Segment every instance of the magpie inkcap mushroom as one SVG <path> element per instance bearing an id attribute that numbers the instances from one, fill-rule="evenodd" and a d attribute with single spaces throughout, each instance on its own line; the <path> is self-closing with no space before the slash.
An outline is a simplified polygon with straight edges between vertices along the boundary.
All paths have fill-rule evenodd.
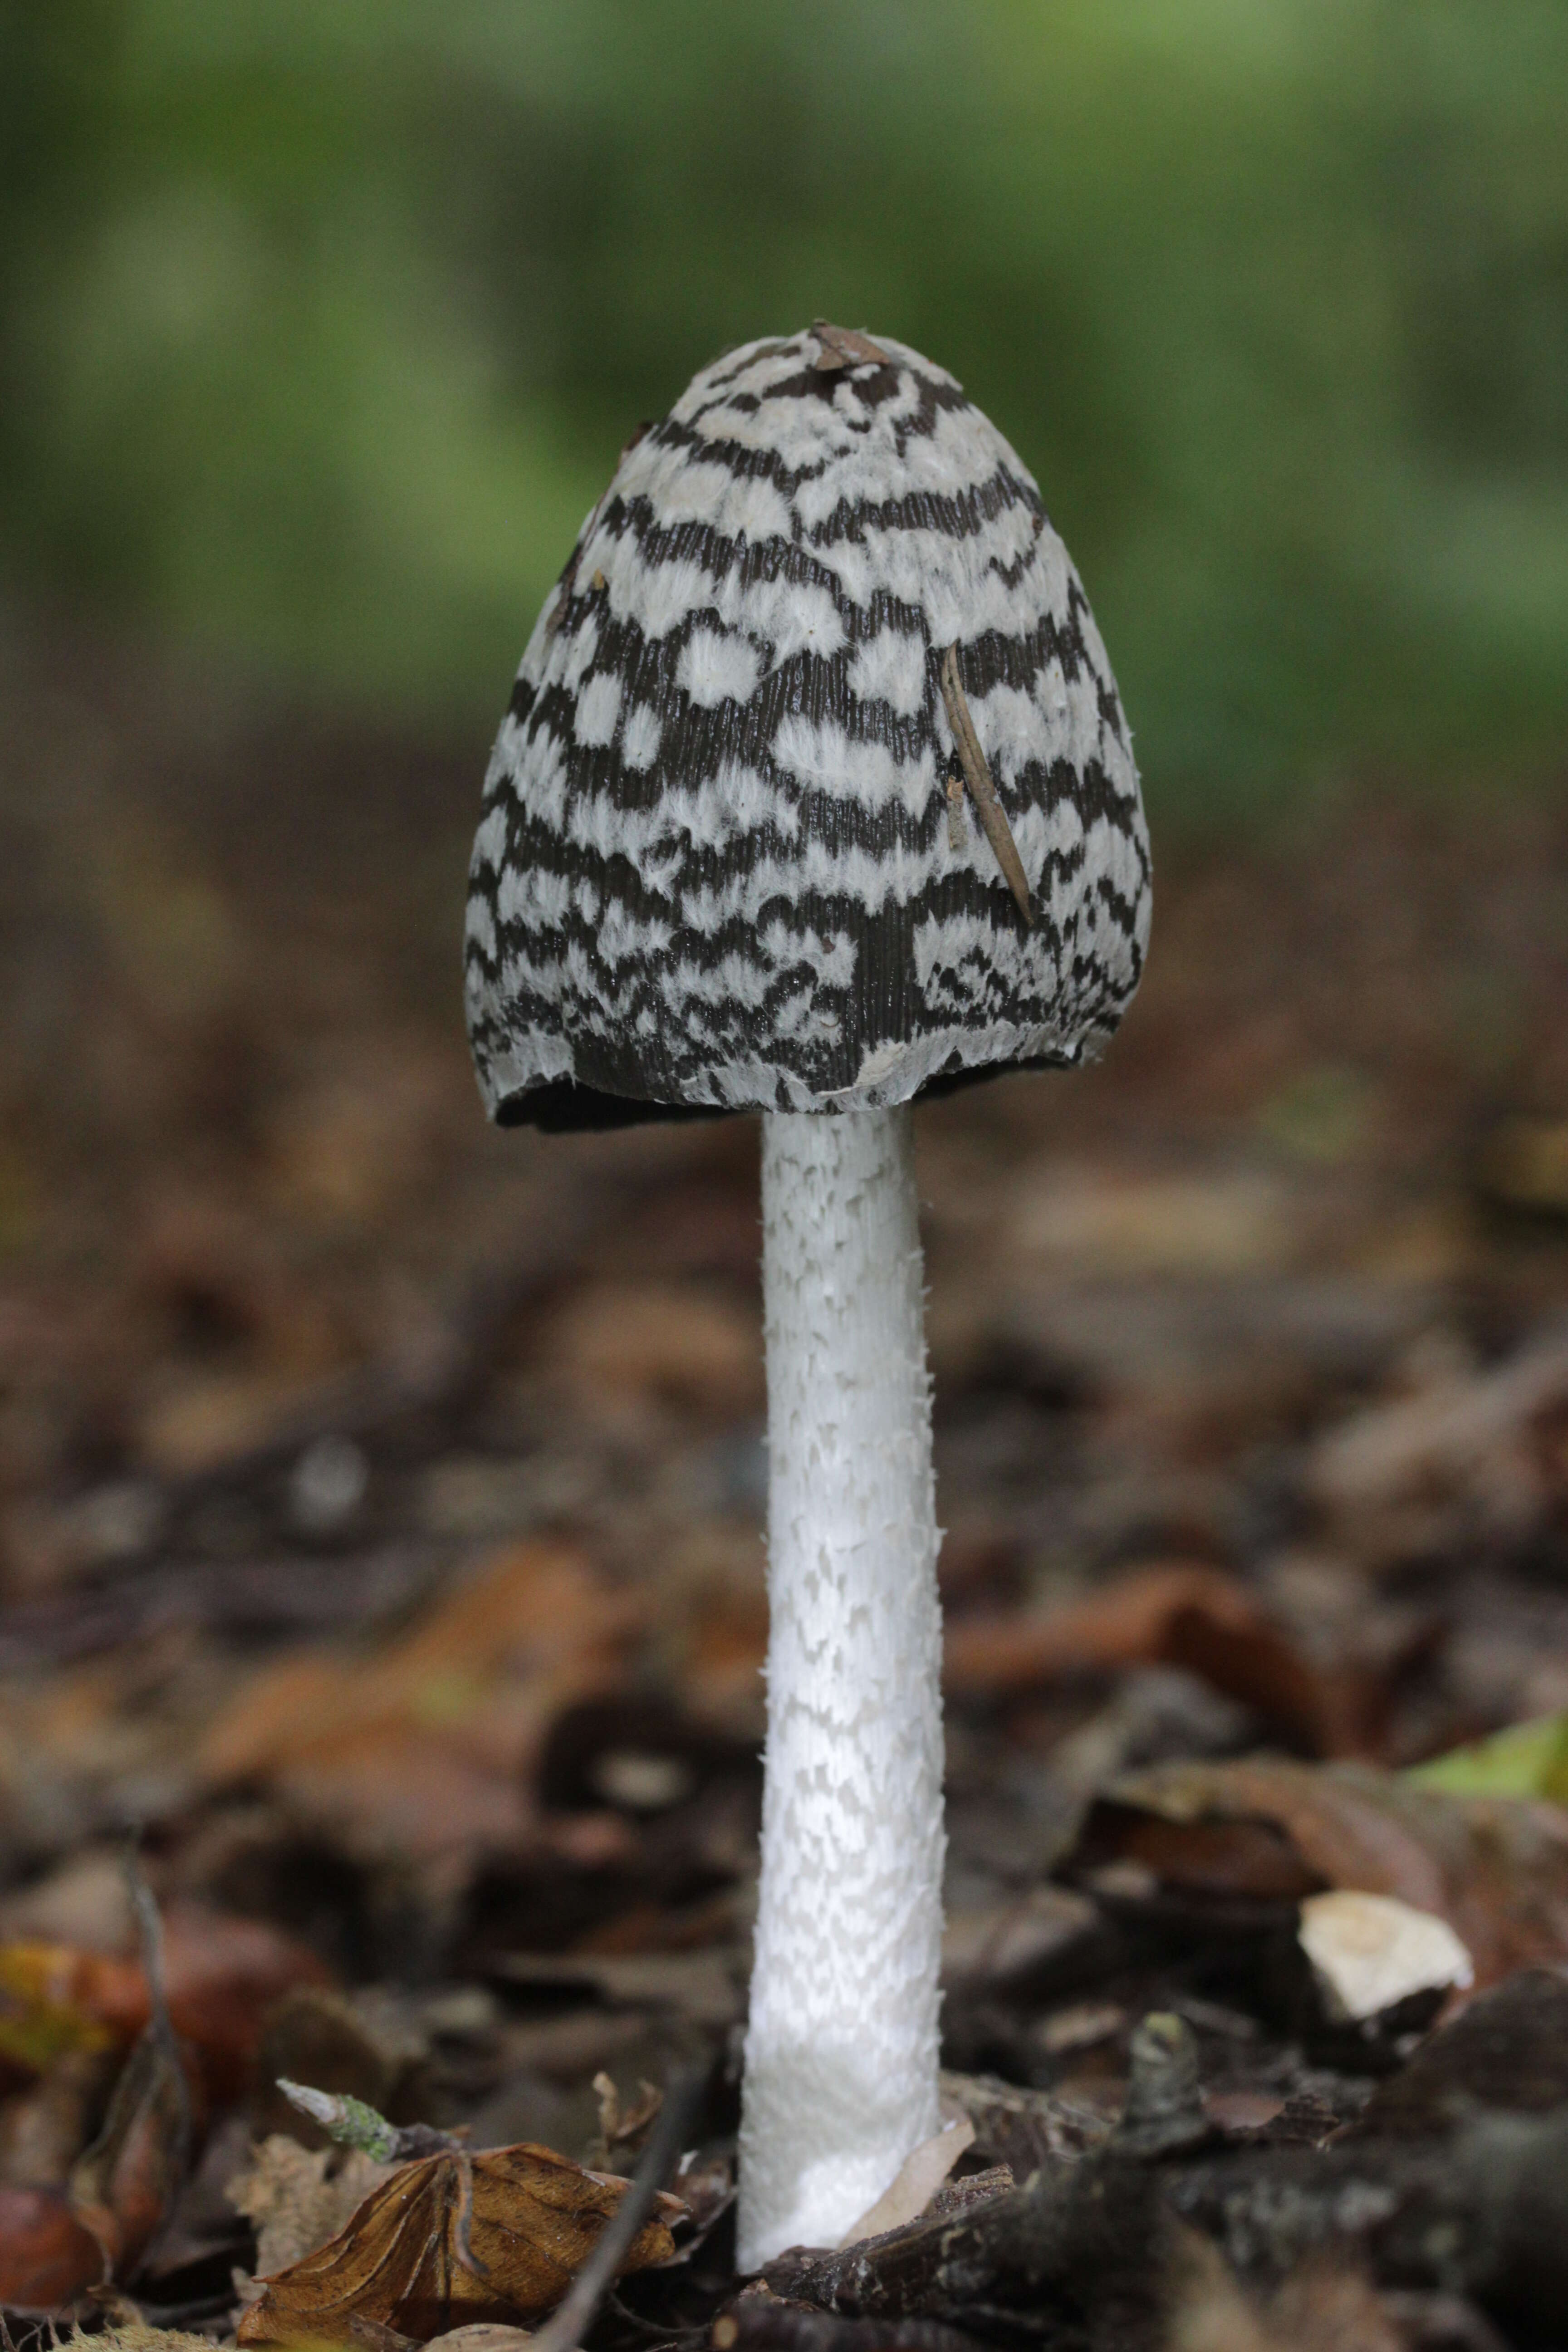
<path id="1" fill-rule="evenodd" d="M 763 1112 L 763 1278 L 770 1423 L 768 1719 L 759 1910 L 743 2088 L 739 2262 L 753 2268 L 791 2242 L 837 2243 L 938 2124 L 938 1979 L 943 1847 L 937 1543 L 910 1103 L 1002 1067 L 1073 1066 L 1110 1038 L 1142 974 L 1150 912 L 1149 850 L 1126 722 L 1089 606 L 1026 467 L 951 375 L 900 343 L 819 322 L 804 333 L 751 343 L 702 370 L 668 415 L 629 442 L 533 631 L 490 764 L 473 859 L 467 940 L 468 1018 L 482 1093 L 497 1121 L 569 1129 L 756 1108 Z"/>
<path id="2" fill-rule="evenodd" d="M 482 1090 L 499 1122 L 592 1127 L 702 1110 L 882 1108 L 1000 1066 L 1076 1065 L 1105 1044 L 1139 980 L 1147 936 L 1149 853 L 1131 745 L 1110 668 L 1082 589 L 1026 467 L 950 374 L 900 344 L 824 327 L 746 346 L 701 372 L 666 417 L 637 436 L 591 516 L 528 646 L 489 768 L 472 867 L 467 955 L 469 1021 Z"/>

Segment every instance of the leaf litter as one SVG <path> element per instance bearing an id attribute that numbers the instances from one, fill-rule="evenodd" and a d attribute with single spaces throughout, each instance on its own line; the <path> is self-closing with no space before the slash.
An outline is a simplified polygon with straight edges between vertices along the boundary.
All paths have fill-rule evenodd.
<path id="1" fill-rule="evenodd" d="M 423 2342 L 457 2326 L 486 2321 L 526 2323 L 556 2306 L 628 2184 L 589 2172 L 546 2148 L 525 2145 L 473 2155 L 456 2149 L 398 2165 L 372 2189 L 334 2238 L 257 2283 L 260 2291 L 238 2322 L 241 2344 L 285 2344 L 306 2339 L 354 2341 L 354 2322 L 370 2321 Z M 626 2270 L 668 2260 L 675 2251 L 668 2222 L 662 2214 L 642 2228 L 625 2258 Z M 670 2198 L 664 2208 L 671 2217 L 683 2210 Z"/>
<path id="2" fill-rule="evenodd" d="M 1552 1153 L 1568 1111 L 1567 832 L 1549 809 L 1472 820 L 1371 795 L 1331 842 L 1167 852 L 1160 947 L 1138 1008 L 1103 1071 L 975 1090 L 921 1114 L 947 1602 L 950 1825 L 943 2108 L 974 2134 L 940 2188 L 916 2177 L 863 2243 L 792 2254 L 748 2287 L 731 2270 L 736 2073 L 753 1890 L 763 1611 L 755 1139 L 744 1121 L 573 1139 L 486 1135 L 455 1033 L 436 1018 L 462 890 L 408 891 L 469 828 L 468 763 L 300 724 L 289 755 L 243 711 L 193 732 L 181 694 L 142 666 L 102 701 L 123 800 L 144 814 L 137 903 L 200 886 L 227 977 L 217 995 L 147 996 L 109 899 L 33 891 L 27 1053 L 0 1032 L 7 1132 L 38 1209 L 0 1276 L 0 2306 L 18 2347 L 75 2322 L 133 2352 L 281 2328 L 384 2352 L 459 2333 L 462 2352 L 506 2352 L 548 2316 L 614 2213 L 683 2072 L 701 2084 L 644 2248 L 585 2322 L 591 2351 L 896 2352 L 1550 2343 L 1564 2299 L 1568 1719 L 1568 1235 Z M 100 688 L 26 675 L 13 679 L 43 773 L 87 740 L 58 717 Z M 160 2009 L 119 1864 L 132 1819 L 165 1936 Z M 326 2137 L 278 2078 L 384 2124 L 384 2158 Z M 1514 993 L 1505 1037 L 1448 1022 L 1503 957 Z"/>

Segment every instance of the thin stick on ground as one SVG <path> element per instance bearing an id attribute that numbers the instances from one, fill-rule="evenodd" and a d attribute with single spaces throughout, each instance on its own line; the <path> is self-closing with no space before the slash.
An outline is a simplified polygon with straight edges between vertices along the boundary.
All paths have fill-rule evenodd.
<path id="1" fill-rule="evenodd" d="M 677 2074 L 669 2083 L 657 2124 L 626 2191 L 554 2313 L 533 2335 L 531 2352 L 572 2352 L 582 2343 L 633 2242 L 653 2209 L 656 2199 L 677 2161 L 705 2078 L 704 2070 L 691 2067 Z"/>
<path id="2" fill-rule="evenodd" d="M 148 2042 L 157 2047 L 167 2066 L 175 2103 L 178 2126 L 173 2158 L 177 2178 L 183 2181 L 188 2169 L 193 2123 L 189 2084 L 169 2010 L 167 1998 L 163 1924 L 158 1904 L 143 1872 L 141 1856 L 141 1832 L 139 1827 L 128 1840 L 122 1862 L 128 1894 L 138 1937 L 149 2001 L 149 2021 L 145 2032 Z"/>

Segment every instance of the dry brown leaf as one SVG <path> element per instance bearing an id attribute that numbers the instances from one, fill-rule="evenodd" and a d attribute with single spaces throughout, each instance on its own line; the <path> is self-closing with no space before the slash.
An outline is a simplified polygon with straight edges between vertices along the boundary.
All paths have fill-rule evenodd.
<path id="1" fill-rule="evenodd" d="M 943 2115 L 962 2114 L 973 2125 L 975 2157 L 989 2168 L 1003 2165 L 1021 2182 L 1040 2167 L 1065 2158 L 1077 2158 L 1103 2144 L 1114 2126 L 1111 2115 L 1057 2092 L 1020 2087 L 995 2077 L 963 2074 L 944 2070 L 940 2079 Z"/>
<path id="2" fill-rule="evenodd" d="M 71 2170 L 68 2193 L 72 2212 L 101 2249 L 104 2279 L 127 2276 L 161 2229 L 186 2179 L 193 2143 L 194 2084 L 183 2053 L 163 2018 L 155 2018 L 131 2052 L 115 2088 L 101 2132 Z"/>
<path id="3" fill-rule="evenodd" d="M 523 1987 L 593 1998 L 608 2010 L 674 2012 L 689 2024 L 723 2032 L 743 2013 L 744 1955 L 731 1947 L 685 1951 L 574 1952 L 561 1955 L 515 1954 L 500 1956 L 493 1965 L 496 1977 Z"/>
<path id="4" fill-rule="evenodd" d="M 1306 1659 L 1234 1578 L 1202 1562 L 1178 1561 L 1149 1566 L 1126 1574 L 1079 1603 L 1047 1612 L 1016 1612 L 957 1621 L 947 1628 L 944 1659 L 945 1685 L 955 1694 L 994 1696 L 1025 1692 L 1068 1673 L 1160 1664 L 1183 1666 L 1303 1738 L 1316 1753 L 1335 1756 L 1366 1754 L 1377 1696 L 1361 1671 L 1349 1663 L 1326 1675 Z"/>
<path id="5" fill-rule="evenodd" d="M 40 1877 L 0 1898 L 0 1948 L 32 1943 L 64 1947 L 94 1954 L 112 1954 L 129 1949 L 134 1930 L 121 1852 L 102 1845 L 67 1853 Z"/>
<path id="6" fill-rule="evenodd" d="M 477 2323 L 464 2326 L 432 2340 L 425 2352 L 521 2352 L 531 2341 L 531 2331 L 500 2323 Z"/>
<path id="7" fill-rule="evenodd" d="M 213 2352 L 212 2338 L 177 2330 L 161 2328 L 124 2320 L 87 2335 L 79 2326 L 64 2343 L 63 2352 Z"/>
<path id="8" fill-rule="evenodd" d="M 1072 1947 L 1103 1932 L 1099 1906 L 1083 1895 L 1047 1883 L 1005 1903 L 974 1910 L 950 1908 L 943 1929 L 942 1979 L 948 1994 L 960 1990 L 970 2000 L 1005 1989 L 1017 1993 Z"/>
<path id="9" fill-rule="evenodd" d="M 925 2211 L 961 2156 L 974 2143 L 975 2125 L 966 2115 L 947 2119 L 938 2132 L 915 2147 L 884 2192 L 851 2226 L 839 2242 L 841 2249 L 908 2224 Z"/>
<path id="10" fill-rule="evenodd" d="M 1361 1412 L 1319 1439 L 1307 1463 L 1309 1490 L 1365 1552 L 1375 1558 L 1416 1546 L 1434 1530 L 1451 1533 L 1455 1523 L 1515 1542 L 1562 1503 L 1567 1483 L 1555 1443 L 1568 1402 L 1568 1347 L 1560 1337 L 1542 1340 L 1495 1369 L 1455 1375 L 1421 1393 Z"/>
<path id="11" fill-rule="evenodd" d="M 137 1433 L 139 1454 L 159 1477 L 174 1480 L 199 1476 L 269 1445 L 320 1409 L 322 1374 L 312 1368 L 300 1371 L 282 1366 L 232 1372 L 206 1372 L 170 1385 L 142 1413 Z"/>
<path id="12" fill-rule="evenodd" d="M 616 1681 L 624 1640 L 641 1619 L 636 1597 L 609 1591 L 580 1551 L 565 1544 L 537 1542 L 508 1548 L 477 1576 L 448 1592 L 418 1625 L 368 1660 L 331 1649 L 288 1658 L 257 1676 L 210 1733 L 202 1755 L 205 1771 L 219 1780 L 266 1776 L 307 1745 L 348 1731 L 385 1726 L 426 1735 L 445 1731 L 457 1747 L 498 1773 L 515 1773 L 526 1766 L 541 1731 L 570 1700 Z"/>
<path id="13" fill-rule="evenodd" d="M 957 1620 L 946 1628 L 944 1667 L 948 1688 L 965 1695 L 999 1695 L 1025 1690 L 1066 1673 L 1157 1662 L 1173 1618 L 1186 1610 L 1200 1610 L 1219 1624 L 1244 1631 L 1257 1622 L 1257 1605 L 1225 1571 L 1198 1562 L 1177 1561 L 1144 1567 L 1117 1579 L 1081 1601 L 1048 1611 L 1007 1612 Z"/>
<path id="14" fill-rule="evenodd" d="M 1092 1809 L 1074 1859 L 1080 1868 L 1129 1859 L 1148 1867 L 1163 1885 L 1210 1894 L 1294 1900 L 1332 1885 L 1386 1895 L 1447 1921 L 1472 1956 L 1478 1987 L 1496 1982 L 1517 1968 L 1568 1954 L 1568 1811 L 1534 1801 L 1455 1797 L 1356 1765 L 1315 1766 L 1267 1756 L 1225 1761 L 1180 1761 L 1121 1778 Z"/>
<path id="15" fill-rule="evenodd" d="M 686 1283 L 623 1280 L 584 1285 L 565 1302 L 549 1337 L 548 1354 L 552 1372 L 566 1381 L 583 1406 L 601 1414 L 608 1405 L 637 1400 L 714 1414 L 729 1421 L 761 1410 L 764 1400 L 760 1319 L 753 1308 Z"/>
<path id="16" fill-rule="evenodd" d="M 590 2168 L 607 2171 L 620 2165 L 634 2167 L 659 2116 L 665 2096 L 662 2089 L 642 2077 L 637 2096 L 624 2106 L 617 2084 L 603 2069 L 595 2074 L 592 2086 L 598 2104 L 599 2133 L 585 2151 Z"/>
<path id="17" fill-rule="evenodd" d="M 480 1849 L 507 1851 L 526 1843 L 536 1823 L 526 1787 L 476 1764 L 460 1741 L 447 1732 L 396 1721 L 343 1727 L 302 1745 L 269 1776 L 270 1790 L 294 1819 L 313 1824 L 351 1853 L 375 1861 L 436 1861 Z"/>
<path id="18" fill-rule="evenodd" d="M 1405 2065 L 1380 2082 L 1347 2135 L 1358 2138 L 1420 2138 L 1447 2132 L 1464 2115 L 1488 2109 L 1538 2116 L 1568 2103 L 1568 1979 L 1557 1969 L 1526 1969 L 1477 1997 L 1458 2016 L 1425 2040 Z"/>
<path id="19" fill-rule="evenodd" d="M 1172 2229 L 1173 2252 L 1167 2275 L 1169 2302 L 1164 2352 L 1406 2352 L 1407 2341 L 1363 2272 L 1325 2256 L 1302 2263 L 1268 2296 L 1256 2298 L 1245 2292 L 1221 2251 L 1195 2231 L 1176 2224 Z"/>
<path id="20" fill-rule="evenodd" d="M 258 2235 L 257 2273 L 264 2277 L 288 2269 L 334 2239 L 370 2194 L 399 2167 L 378 2164 L 359 2149 L 342 2150 L 331 2146 L 309 2150 L 286 2134 L 272 2134 L 259 2144 L 249 2168 L 229 2183 L 227 2200 L 256 2225 Z"/>
<path id="21" fill-rule="evenodd" d="M 330 2243 L 261 2283 L 263 2292 L 239 2323 L 241 2344 L 288 2342 L 305 2337 L 352 2342 L 355 2318 L 395 2328 L 422 2341 L 468 2323 L 539 2318 L 559 2301 L 627 2188 L 625 2181 L 589 2173 L 544 2147 L 524 2144 L 475 2156 L 441 2155 L 404 2166 L 375 2189 Z M 678 2200 L 661 2197 L 658 2215 L 635 2238 L 622 2270 L 634 2270 L 670 2259 L 674 2250 L 668 2222 L 682 2210 Z"/>
<path id="22" fill-rule="evenodd" d="M 264 1781 L 302 1818 L 325 1821 L 358 1846 L 425 1857 L 481 1844 L 515 1845 L 535 1824 L 526 1788 L 544 1736 L 569 1704 L 620 1685 L 626 1639 L 642 1617 L 638 1600 L 606 1588 L 580 1552 L 564 1544 L 539 1542 L 509 1548 L 481 1573 L 447 1595 L 419 1625 L 368 1660 L 331 1648 L 295 1656 L 261 1670 L 208 1733 L 200 1763 L 208 1780 Z"/>

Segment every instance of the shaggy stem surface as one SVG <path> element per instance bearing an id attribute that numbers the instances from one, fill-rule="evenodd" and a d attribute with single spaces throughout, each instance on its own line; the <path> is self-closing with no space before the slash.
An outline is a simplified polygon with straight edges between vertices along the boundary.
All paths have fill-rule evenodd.
<path id="1" fill-rule="evenodd" d="M 912 2148 L 938 2128 L 938 1996 L 944 1842 L 936 1528 L 911 1115 L 908 1108 L 829 1115 L 767 1114 L 763 1120 L 764 1281 L 770 1437 L 768 1716 L 760 1905 L 743 2083 L 739 2239 L 740 2267 L 752 2270 L 791 2243 L 834 2244 L 883 2191 Z"/>

